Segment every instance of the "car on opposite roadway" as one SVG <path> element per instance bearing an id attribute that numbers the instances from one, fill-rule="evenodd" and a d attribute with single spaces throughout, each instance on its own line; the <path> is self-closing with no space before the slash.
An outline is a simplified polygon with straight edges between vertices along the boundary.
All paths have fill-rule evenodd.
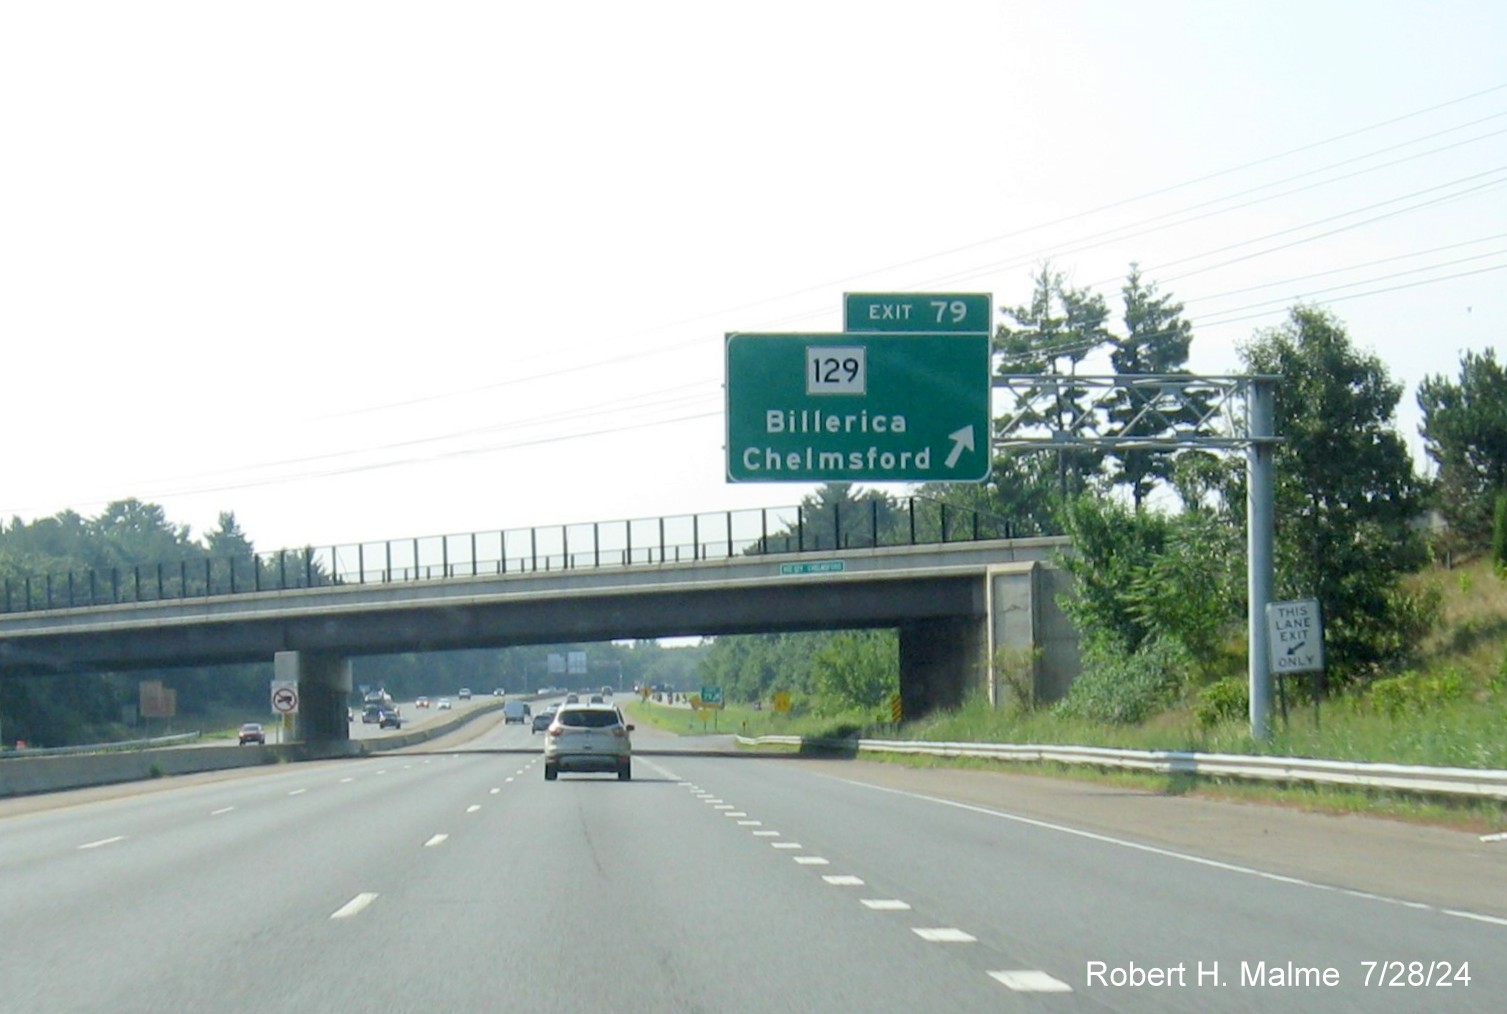
<path id="1" fill-rule="evenodd" d="M 463 701 L 471 700 L 472 696 L 472 691 L 468 688 L 461 688 L 458 693 L 458 698 Z"/>
<path id="2" fill-rule="evenodd" d="M 397 711 L 385 708 L 380 710 L 378 722 L 380 729 L 390 728 L 397 729 L 401 729 L 402 721 L 400 716 Z"/>
<path id="3" fill-rule="evenodd" d="M 452 706 L 451 701 L 447 698 L 440 698 L 437 707 L 438 710 L 451 710 Z"/>
<path id="4" fill-rule="evenodd" d="M 415 707 L 426 709 L 430 708 L 430 700 L 426 697 L 419 697 L 415 702 Z"/>
<path id="5" fill-rule="evenodd" d="M 558 705 L 552 705 L 547 708 L 534 715 L 532 719 L 531 734 L 547 730 L 553 719 L 558 708 Z"/>
<path id="6" fill-rule="evenodd" d="M 556 780 L 560 772 L 615 772 L 621 781 L 631 780 L 631 733 L 635 727 L 624 722 L 622 714 L 613 705 L 577 703 L 560 706 L 546 732 L 544 774 L 546 780 Z"/>
<path id="7" fill-rule="evenodd" d="M 251 743 L 265 745 L 265 733 L 262 725 L 258 723 L 245 723 L 240 727 L 238 745 L 244 745 Z"/>

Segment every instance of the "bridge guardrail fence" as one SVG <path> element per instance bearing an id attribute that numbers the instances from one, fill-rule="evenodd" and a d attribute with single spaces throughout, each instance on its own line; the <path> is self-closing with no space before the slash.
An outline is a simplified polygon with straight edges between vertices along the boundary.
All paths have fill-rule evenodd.
<path id="1" fill-rule="evenodd" d="M 431 536 L 223 557 L 200 556 L 133 566 L 37 574 L 0 580 L 0 613 L 16 613 L 356 584 L 379 584 L 609 567 L 647 566 L 773 554 L 827 552 L 854 548 L 980 541 L 1045 533 L 1003 518 L 919 496 L 893 501 L 845 501 L 832 505 L 765 508 Z"/>
<path id="2" fill-rule="evenodd" d="M 834 749 L 942 756 L 987 758 L 1015 762 L 1051 762 L 1153 772 L 1160 774 L 1184 774 L 1259 780 L 1347 785 L 1432 795 L 1507 799 L 1507 770 L 1405 765 L 1383 763 L 1170 751 L 1151 751 L 1090 747 L 864 739 L 816 740 L 795 736 L 766 736 L 751 738 L 737 737 L 742 745 L 803 745 Z"/>

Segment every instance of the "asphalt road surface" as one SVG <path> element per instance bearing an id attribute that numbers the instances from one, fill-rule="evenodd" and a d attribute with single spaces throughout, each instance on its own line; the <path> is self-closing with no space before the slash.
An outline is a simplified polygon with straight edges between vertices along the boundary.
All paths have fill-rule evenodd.
<path id="1" fill-rule="evenodd" d="M 491 717 L 425 751 L 261 769 L 0 803 L 0 1011 L 159 1011 L 247 1008 L 275 1011 L 951 1011 L 1502 1011 L 1507 995 L 1507 848 L 1460 833 L 1354 818 L 1334 818 L 978 771 L 921 770 L 864 762 L 718 756 L 726 740 L 679 740 L 646 728 L 635 733 L 634 781 L 585 774 L 543 781 L 542 736 Z"/>

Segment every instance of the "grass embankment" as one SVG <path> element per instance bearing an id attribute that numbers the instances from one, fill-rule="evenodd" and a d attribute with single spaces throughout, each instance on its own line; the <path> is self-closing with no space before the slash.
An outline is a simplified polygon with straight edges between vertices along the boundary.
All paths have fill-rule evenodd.
<path id="1" fill-rule="evenodd" d="M 823 737 L 860 733 L 864 736 L 939 741 L 1027 743 L 1270 755 L 1507 770 L 1507 585 L 1482 561 L 1448 571 L 1437 568 L 1414 576 L 1415 587 L 1436 586 L 1441 598 L 1440 624 L 1421 647 L 1416 668 L 1362 693 L 1343 694 L 1319 705 L 1291 704 L 1286 722 L 1274 715 L 1271 739 L 1254 741 L 1244 718 L 1206 726 L 1199 722 L 1192 706 L 1170 709 L 1139 725 L 1113 726 L 1061 717 L 1048 708 L 1026 713 L 995 709 L 980 700 L 903 725 L 897 730 L 861 713 L 825 717 L 810 714 L 782 715 L 733 705 L 717 716 L 718 730 L 751 736 L 781 734 Z M 1166 792 L 1191 792 L 1293 805 L 1330 812 L 1367 812 L 1476 829 L 1507 827 L 1507 803 L 1437 801 L 1341 787 L 1290 786 L 1122 773 L 1034 764 L 1020 770 L 1100 780 Z M 639 720 L 683 734 L 700 734 L 702 722 L 689 710 L 637 704 Z M 888 759 L 912 765 L 998 768 L 1010 765 L 984 760 L 897 756 Z"/>

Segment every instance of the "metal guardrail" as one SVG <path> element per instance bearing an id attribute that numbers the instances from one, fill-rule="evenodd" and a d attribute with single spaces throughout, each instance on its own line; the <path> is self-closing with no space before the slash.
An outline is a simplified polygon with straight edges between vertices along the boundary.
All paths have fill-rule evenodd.
<path id="1" fill-rule="evenodd" d="M 844 549 L 979 541 L 1039 534 L 1034 527 L 919 495 L 886 503 L 870 500 L 831 505 L 764 508 L 430 536 L 222 557 L 202 555 L 141 565 L 34 574 L 0 579 L 0 614 L 345 585 L 428 581 L 480 575 L 521 575 L 552 571 L 670 564 L 773 554 L 828 552 Z"/>
<path id="2" fill-rule="evenodd" d="M 837 749 L 939 756 L 988 758 L 1014 762 L 1049 762 L 1146 771 L 1162 774 L 1182 774 L 1275 781 L 1295 781 L 1368 787 L 1393 791 L 1507 800 L 1507 770 L 1430 766 L 1171 751 L 1150 751 L 1089 747 L 861 739 L 814 740 L 796 736 L 768 736 L 749 738 L 737 737 L 743 745 L 807 745 Z"/>
<path id="3" fill-rule="evenodd" d="M 48 748 L 25 748 L 0 752 L 0 759 L 23 758 L 129 752 L 133 751 L 175 746 L 197 741 L 201 738 L 202 732 L 187 733 L 147 739 L 98 744 Z"/>

